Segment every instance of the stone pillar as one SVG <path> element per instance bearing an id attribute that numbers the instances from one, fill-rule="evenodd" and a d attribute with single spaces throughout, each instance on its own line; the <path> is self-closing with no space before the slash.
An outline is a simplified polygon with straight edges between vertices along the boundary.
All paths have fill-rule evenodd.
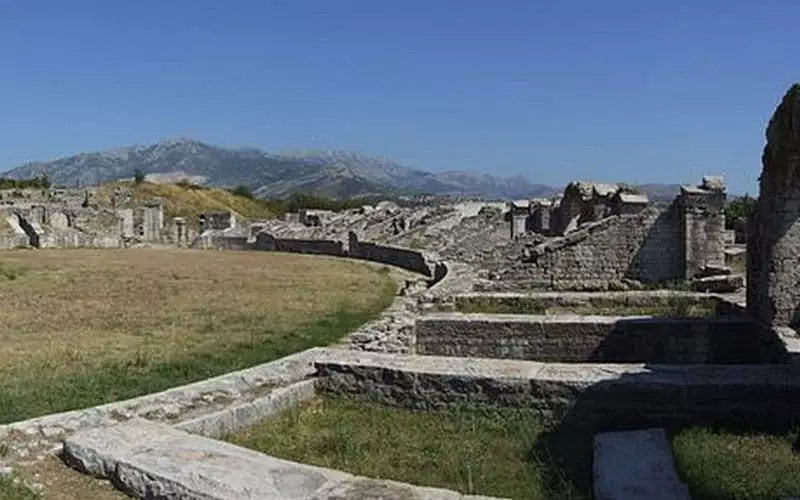
<path id="1" fill-rule="evenodd" d="M 759 181 L 759 195 L 754 211 L 748 224 L 747 239 L 747 308 L 752 316 L 767 326 L 800 326 L 800 84 L 794 84 L 785 95 L 770 120 L 766 130 L 766 144 L 762 157 L 763 168 Z"/>
<path id="2" fill-rule="evenodd" d="M 528 214 L 523 212 L 516 212 L 512 213 L 511 238 L 514 239 L 522 235 L 526 232 L 528 218 Z"/>
<path id="3" fill-rule="evenodd" d="M 682 186 L 679 201 L 681 213 L 681 225 L 684 260 L 684 275 L 685 279 L 691 279 L 698 275 L 706 266 L 723 267 L 725 262 L 725 211 L 726 195 L 724 181 L 721 177 L 704 177 L 701 185 L 696 187 Z"/>
<path id="4" fill-rule="evenodd" d="M 186 222 L 185 218 L 179 217 L 174 217 L 173 220 L 173 231 L 174 229 L 173 239 L 174 243 L 178 246 L 182 246 L 186 244 L 187 240 L 186 226 Z"/>
<path id="5" fill-rule="evenodd" d="M 352 231 L 349 231 L 348 236 L 348 256 L 353 257 L 360 257 L 359 247 L 359 243 L 358 238 L 356 233 Z"/>

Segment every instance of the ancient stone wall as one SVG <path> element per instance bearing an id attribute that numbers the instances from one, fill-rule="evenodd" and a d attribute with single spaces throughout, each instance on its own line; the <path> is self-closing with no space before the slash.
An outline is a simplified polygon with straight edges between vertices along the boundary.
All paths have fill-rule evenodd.
<path id="1" fill-rule="evenodd" d="M 766 130 L 767 143 L 762 154 L 763 169 L 760 178 L 760 192 L 747 230 L 747 306 L 752 315 L 767 326 L 800 326 L 800 261 L 797 256 L 800 240 L 800 84 L 795 84 L 785 95 L 770 120 Z"/>
<path id="2" fill-rule="evenodd" d="M 78 231 L 68 230 L 69 231 L 45 232 L 39 236 L 39 248 L 119 248 L 124 246 L 122 237 L 115 235 L 99 235 L 83 233 Z"/>
<path id="3" fill-rule="evenodd" d="M 151 242 L 160 242 L 162 237 L 162 233 L 164 225 L 163 216 L 163 210 L 161 206 L 144 206 L 135 208 L 133 213 L 134 219 L 134 234 L 144 241 Z"/>
<path id="4" fill-rule="evenodd" d="M 247 236 L 234 234 L 226 234 L 221 231 L 207 231 L 193 240 L 191 247 L 193 249 L 216 250 L 237 250 L 242 251 L 251 249 Z"/>
<path id="5" fill-rule="evenodd" d="M 760 362 L 759 338 L 755 333 L 755 325 L 749 320 L 723 318 L 637 318 L 627 317 L 449 314 L 435 314 L 416 320 L 416 354 L 528 360 L 547 362 L 589 362 L 687 364 L 744 364 Z"/>
<path id="6" fill-rule="evenodd" d="M 362 395 L 376 402 L 423 410 L 469 405 L 535 408 L 559 421 L 584 427 L 602 426 L 606 429 L 674 425 L 723 425 L 784 426 L 796 421 L 800 384 L 794 376 L 797 368 L 789 365 L 732 365 L 711 367 L 700 365 L 665 366 L 656 364 L 648 366 L 622 364 L 596 365 L 549 364 L 509 360 L 446 358 L 431 356 L 393 356 L 342 351 L 340 360 L 317 360 L 318 390 L 325 393 Z"/>
<path id="7" fill-rule="evenodd" d="M 352 257 L 388 264 L 422 274 L 429 277 L 433 277 L 434 273 L 426 258 L 421 252 L 413 250 L 382 245 L 368 242 L 359 242 L 354 233 L 350 233 L 348 255 Z"/>
<path id="8" fill-rule="evenodd" d="M 201 214 L 200 218 L 201 224 L 201 231 L 218 230 L 223 230 L 236 228 L 237 224 L 236 215 L 229 211 L 225 212 L 216 212 Z"/>
<path id="9" fill-rule="evenodd" d="M 327 240 L 299 239 L 276 238 L 270 234 L 265 232 L 261 232 L 256 237 L 256 241 L 253 247 L 257 250 L 274 251 L 341 256 L 345 255 L 343 243 L 339 241 Z"/>
<path id="10" fill-rule="evenodd" d="M 30 244 L 28 236 L 24 234 L 2 234 L 0 237 L 0 250 L 6 250 L 18 248 L 25 248 L 30 246 Z"/>
<path id="11" fill-rule="evenodd" d="M 670 209 L 663 211 L 651 207 L 635 215 L 612 216 L 598 222 L 589 224 L 565 236 L 556 238 L 534 248 L 529 257 L 511 267 L 497 270 L 501 281 L 515 281 L 529 284 L 531 288 L 606 290 L 610 283 L 619 282 L 627 278 L 649 283 L 673 280 L 683 276 L 680 215 L 677 205 L 673 205 Z"/>
<path id="12" fill-rule="evenodd" d="M 721 179 L 712 183 L 712 178 L 705 178 L 703 185 L 696 187 L 682 186 L 679 201 L 682 215 L 683 245 L 683 253 L 685 260 L 685 279 L 691 279 L 701 273 L 703 269 L 709 266 L 722 267 L 725 263 L 725 212 L 726 196 Z"/>

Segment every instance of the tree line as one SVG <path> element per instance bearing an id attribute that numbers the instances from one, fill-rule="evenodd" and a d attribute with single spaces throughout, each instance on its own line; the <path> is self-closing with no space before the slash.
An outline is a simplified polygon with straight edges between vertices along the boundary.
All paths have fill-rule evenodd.
<path id="1" fill-rule="evenodd" d="M 52 183 L 47 175 L 42 175 L 27 179 L 15 179 L 3 177 L 0 177 L 0 189 L 49 189 L 52 185 Z"/>

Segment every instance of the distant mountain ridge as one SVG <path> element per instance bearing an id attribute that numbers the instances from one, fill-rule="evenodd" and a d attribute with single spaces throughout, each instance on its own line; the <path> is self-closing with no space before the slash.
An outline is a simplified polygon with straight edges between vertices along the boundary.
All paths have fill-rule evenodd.
<path id="1" fill-rule="evenodd" d="M 522 177 L 502 177 L 485 173 L 450 171 L 434 173 L 405 166 L 388 159 L 348 151 L 314 150 L 293 151 L 276 154 L 253 148 L 228 148 L 211 145 L 191 138 L 162 140 L 153 144 L 122 147 L 100 152 L 78 154 L 49 161 L 28 163 L 5 172 L 4 176 L 17 179 L 46 175 L 58 186 L 86 186 L 133 177 L 137 171 L 164 179 L 180 179 L 185 177 L 206 185 L 222 187 L 248 186 L 258 197 L 269 198 L 283 197 L 298 191 L 315 192 L 335 197 L 426 194 L 470 196 L 497 199 L 551 197 L 563 189 L 534 183 Z M 649 185 L 647 192 L 672 192 L 677 193 L 677 185 Z"/>

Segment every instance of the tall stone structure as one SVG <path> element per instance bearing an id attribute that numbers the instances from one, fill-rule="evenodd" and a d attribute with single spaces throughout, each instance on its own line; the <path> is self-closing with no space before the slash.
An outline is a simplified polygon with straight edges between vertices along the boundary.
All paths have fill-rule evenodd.
<path id="1" fill-rule="evenodd" d="M 760 187 L 759 197 L 748 225 L 747 260 L 747 307 L 752 316 L 767 326 L 800 326 L 800 84 L 795 84 L 787 92 L 771 118 L 766 130 L 766 144 L 762 157 L 763 169 L 759 179 Z"/>
<path id="2" fill-rule="evenodd" d="M 725 263 L 724 249 L 726 191 L 724 181 L 721 177 L 711 176 L 704 176 L 701 186 L 681 186 L 681 192 L 678 199 L 681 215 L 682 245 L 685 264 L 684 279 L 692 279 L 708 267 L 723 267 Z"/>

